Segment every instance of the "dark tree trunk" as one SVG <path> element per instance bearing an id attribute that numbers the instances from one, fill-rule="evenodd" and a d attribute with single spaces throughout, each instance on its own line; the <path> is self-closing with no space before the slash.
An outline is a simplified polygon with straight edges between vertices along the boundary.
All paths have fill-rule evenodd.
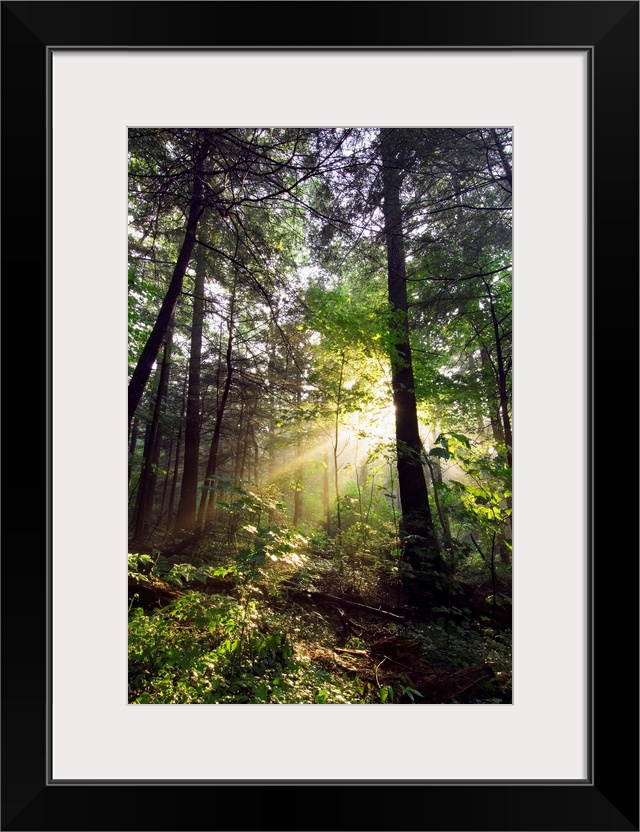
<path id="1" fill-rule="evenodd" d="M 209 486 L 209 490 L 203 489 L 197 514 L 196 527 L 199 531 L 204 528 L 212 516 L 215 496 L 215 491 L 210 480 L 216 473 L 222 424 L 234 374 L 232 360 L 233 350 L 235 298 L 236 282 L 234 278 L 233 287 L 230 304 L 230 311 L 228 325 L 228 340 L 225 358 L 226 366 L 226 375 L 223 389 L 216 412 L 216 418 L 205 475 L 205 487 Z"/>
<path id="2" fill-rule="evenodd" d="M 381 155 L 383 167 L 383 207 L 388 264 L 388 297 L 390 309 L 391 348 L 390 352 L 391 374 L 395 412 L 398 483 L 402 515 L 400 530 L 404 560 L 420 578 L 421 583 L 436 585 L 430 578 L 445 571 L 432 520 L 422 459 L 422 444 L 419 432 L 411 349 L 409 341 L 408 306 L 401 202 L 400 195 L 402 181 L 397 140 L 399 130 L 383 129 L 381 133 Z"/>
<path id="3" fill-rule="evenodd" d="M 143 451 L 139 474 L 134 486 L 130 489 L 129 498 L 129 506 L 135 497 L 135 502 L 133 510 L 130 515 L 129 523 L 132 528 L 135 528 L 136 519 L 138 515 L 140 503 L 141 485 L 145 462 L 149 452 L 149 440 L 151 433 L 151 422 L 147 422 L 145 426 L 143 440 Z M 160 370 L 156 371 L 158 378 Z"/>
<path id="4" fill-rule="evenodd" d="M 183 433 L 183 422 L 185 414 L 186 402 L 185 403 L 187 379 L 185 375 L 181 401 L 180 426 L 176 442 L 176 454 L 170 492 L 167 514 L 167 529 L 170 530 L 174 527 L 173 521 L 174 509 L 180 463 L 180 455 Z"/>
<path id="5" fill-rule="evenodd" d="M 166 452 L 165 468 L 165 472 L 159 511 L 157 520 L 156 522 L 158 527 L 161 524 L 165 517 L 165 510 L 169 486 L 171 465 L 173 453 L 174 438 L 171 436 Z M 165 528 L 169 524 L 165 522 Z"/>
<path id="6" fill-rule="evenodd" d="M 167 394 L 169 378 L 172 341 L 172 323 L 167 334 L 165 346 L 153 415 L 149 432 L 140 482 L 134 540 L 138 542 L 143 540 L 147 532 L 153 505 L 157 476 L 157 467 L 159 459 L 161 439 L 160 420 Z"/>
<path id="7" fill-rule="evenodd" d="M 133 458 L 136 448 L 139 429 L 139 424 L 137 420 L 133 420 L 133 425 L 132 425 L 129 449 L 128 478 L 130 484 L 132 470 Z"/>
<path id="8" fill-rule="evenodd" d="M 500 445 L 505 442 L 504 431 L 500 409 L 500 404 L 493 395 L 488 403 L 489 413 L 489 417 L 494 441 Z M 487 380 L 487 388 L 489 388 L 489 380 L 493 383 L 498 383 L 497 375 L 494 371 L 494 366 L 487 349 L 483 346 L 481 349 L 481 363 L 484 376 Z"/>
<path id="9" fill-rule="evenodd" d="M 509 393 L 507 383 L 507 370 L 504 359 L 502 342 L 499 323 L 490 286 L 485 281 L 485 285 L 488 295 L 496 349 L 496 372 L 500 401 L 499 410 L 506 449 L 508 466 L 512 468 L 512 432 L 509 411 Z"/>
<path id="10" fill-rule="evenodd" d="M 193 179 L 193 185 L 185 235 L 168 290 L 158 314 L 157 320 L 141 354 L 130 381 L 128 391 L 128 416 L 130 425 L 137 408 L 157 357 L 160 347 L 165 338 L 174 314 L 176 306 L 182 287 L 184 278 L 195 244 L 197 226 L 204 209 L 202 171 L 207 153 L 207 144 L 204 140 L 196 154 Z"/>
<path id="11" fill-rule="evenodd" d="M 184 465 L 181 489 L 176 521 L 176 530 L 193 531 L 196 520 L 196 509 L 198 486 L 201 415 L 200 416 L 202 338 L 204 314 L 205 265 L 203 249 L 199 249 L 196 261 L 196 272 L 194 290 L 192 327 L 188 376 L 188 387 L 185 432 Z"/>
<path id="12" fill-rule="evenodd" d="M 197 522 L 197 529 L 201 528 L 208 523 L 212 516 L 215 496 L 215 487 L 211 481 L 217 472 L 217 466 L 221 433 L 224 415 L 233 377 L 233 369 L 230 362 L 219 405 L 216 414 L 216 421 L 212 437 L 204 484 L 209 486 L 209 490 L 203 490 L 198 511 Z"/>

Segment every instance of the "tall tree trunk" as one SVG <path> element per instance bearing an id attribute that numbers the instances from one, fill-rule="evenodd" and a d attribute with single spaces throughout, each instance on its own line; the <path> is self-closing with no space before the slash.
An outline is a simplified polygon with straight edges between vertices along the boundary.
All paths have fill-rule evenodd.
<path id="1" fill-rule="evenodd" d="M 429 506 L 427 487 L 422 461 L 422 444 L 419 433 L 415 387 L 408 324 L 408 304 L 401 201 L 400 196 L 402 180 L 399 161 L 398 130 L 384 128 L 381 132 L 381 149 L 383 185 L 383 207 L 388 265 L 388 297 L 390 309 L 391 348 L 390 352 L 391 376 L 395 414 L 398 484 L 402 515 L 400 527 L 403 558 L 422 582 L 435 589 L 434 573 L 445 573 L 445 566 L 440 553 Z"/>
<path id="2" fill-rule="evenodd" d="M 278 311 L 276 311 L 270 328 L 269 337 L 269 357 L 267 369 L 268 395 L 268 405 L 269 409 L 268 426 L 268 443 L 267 447 L 268 457 L 268 468 L 267 481 L 270 483 L 274 481 L 276 470 L 276 449 L 275 444 L 276 422 L 276 404 L 275 395 L 276 373 L 276 359 L 277 355 L 276 342 L 276 332 Z"/>
<path id="3" fill-rule="evenodd" d="M 255 434 L 255 429 L 252 425 L 251 434 L 251 439 L 253 451 L 254 452 L 253 459 L 254 483 L 256 487 L 260 487 L 260 455 L 259 446 Z"/>
<path id="4" fill-rule="evenodd" d="M 132 470 L 133 460 L 136 448 L 139 429 L 139 422 L 134 419 L 132 425 L 129 449 L 128 476 L 128 480 L 130 484 Z"/>
<path id="5" fill-rule="evenodd" d="M 293 525 L 296 529 L 302 517 L 302 483 L 303 477 L 302 460 L 302 429 L 299 421 L 300 417 L 302 397 L 302 380 L 300 371 L 298 369 L 297 376 L 297 381 L 295 394 L 296 410 L 297 417 L 296 426 L 295 455 L 296 459 L 294 493 L 294 502 Z"/>
<path id="6" fill-rule="evenodd" d="M 174 438 L 172 434 L 166 451 L 165 472 L 159 511 L 156 525 L 159 526 L 165 517 L 165 509 L 167 498 L 170 476 L 171 464 L 173 452 Z M 165 522 L 165 529 L 169 524 Z"/>
<path id="7" fill-rule="evenodd" d="M 252 447 L 255 442 L 254 433 L 254 421 L 256 410 L 256 399 L 245 406 L 245 419 L 246 427 L 243 435 L 242 452 L 237 472 L 236 479 L 240 482 L 246 478 L 249 479 L 249 466 L 248 459 L 250 443 Z"/>
<path id="8" fill-rule="evenodd" d="M 143 450 L 142 459 L 140 465 L 140 471 L 136 481 L 129 493 L 129 507 L 135 498 L 134 508 L 129 517 L 129 524 L 133 529 L 139 512 L 141 489 L 141 483 L 144 470 L 145 461 L 149 453 L 149 440 L 151 433 L 151 422 L 147 422 L 145 426 L 143 440 Z M 156 374 L 159 380 L 160 368 L 157 368 Z"/>
<path id="9" fill-rule="evenodd" d="M 180 455 L 183 433 L 183 424 L 185 415 L 186 403 L 187 377 L 185 376 L 181 399 L 180 425 L 176 442 L 176 454 L 169 498 L 169 503 L 167 511 L 167 529 L 171 531 L 175 524 L 173 522 L 175 499 L 176 495 L 180 464 Z"/>
<path id="10" fill-rule="evenodd" d="M 500 410 L 500 403 L 492 396 L 488 403 L 489 415 L 493 438 L 495 442 L 501 445 L 505 442 L 504 431 Z M 499 385 L 497 375 L 494 371 L 494 364 L 486 347 L 482 346 L 480 351 L 483 374 L 485 378 L 490 377 L 491 383 L 495 382 Z M 487 389 L 489 389 L 489 381 L 487 381 Z"/>
<path id="11" fill-rule="evenodd" d="M 336 503 L 336 518 L 338 546 L 342 545 L 342 524 L 341 507 L 339 487 L 339 472 L 338 457 L 339 427 L 340 421 L 343 378 L 344 369 L 346 358 L 342 352 L 341 359 L 336 408 L 334 422 L 333 454 L 334 470 L 334 484 Z"/>
<path id="12" fill-rule="evenodd" d="M 513 467 L 511 422 L 509 412 L 509 394 L 507 386 L 507 372 L 504 360 L 498 321 L 492 295 L 489 287 L 487 287 L 490 300 L 490 309 L 494 331 L 494 336 L 496 344 L 496 359 L 500 399 L 499 412 L 502 417 L 502 427 L 506 449 L 506 456 L 508 467 Z M 510 560 L 510 552 L 506 544 L 504 533 L 501 530 L 498 546 L 499 555 L 503 563 L 508 564 Z M 512 497 L 507 495 L 506 500 L 507 507 L 512 511 Z M 506 524 L 511 528 L 511 514 Z"/>
<path id="13" fill-rule="evenodd" d="M 200 431 L 201 421 L 200 409 L 201 389 L 201 369 L 202 339 L 204 315 L 205 263 L 204 251 L 199 249 L 196 259 L 196 272 L 194 289 L 193 310 L 188 378 L 188 386 L 185 432 L 184 465 L 180 497 L 176 521 L 176 530 L 192 531 L 195 525 L 199 472 Z"/>
<path id="14" fill-rule="evenodd" d="M 327 450 L 324 456 L 323 465 L 324 463 L 323 478 L 323 512 L 325 519 L 325 526 L 327 534 L 330 535 L 331 531 L 331 517 L 329 497 L 329 455 Z"/>
<path id="15" fill-rule="evenodd" d="M 235 450 L 234 481 L 239 482 L 241 478 L 241 474 L 244 464 L 244 459 L 246 456 L 246 447 L 247 427 L 243 427 L 245 420 L 245 396 L 244 387 L 240 388 L 240 411 L 237 424 L 237 434 L 238 438 L 236 444 Z"/>
<path id="16" fill-rule="evenodd" d="M 176 306 L 182 287 L 185 274 L 194 248 L 198 223 L 204 210 L 203 199 L 203 168 L 208 150 L 208 144 L 204 138 L 196 153 L 193 177 L 193 184 L 185 235 L 173 273 L 171 281 L 157 317 L 156 322 L 143 349 L 130 381 L 128 389 L 128 416 L 130 425 L 137 408 L 157 357 L 160 347 L 165 338 L 174 314 Z"/>
<path id="17" fill-rule="evenodd" d="M 485 280 L 485 287 L 487 291 L 496 348 L 496 371 L 500 400 L 499 410 L 501 417 L 507 456 L 507 464 L 512 468 L 512 432 L 509 411 L 509 393 L 507 385 L 507 370 L 504 359 L 499 323 L 490 286 Z"/>
<path id="18" fill-rule="evenodd" d="M 157 478 L 157 468 L 159 457 L 161 440 L 160 421 L 167 394 L 169 380 L 173 327 L 172 322 L 168 331 L 160 373 L 158 388 L 141 476 L 134 538 L 135 542 L 143 540 L 147 532 L 151 514 Z"/>
<path id="19" fill-rule="evenodd" d="M 209 486 L 209 490 L 203 490 L 200 502 L 196 524 L 198 529 L 203 528 L 212 518 L 215 495 L 215 487 L 211 481 L 217 472 L 217 467 L 219 452 L 220 439 L 224 415 L 233 377 L 233 369 L 229 361 L 227 374 L 219 405 L 216 414 L 216 421 L 212 437 L 204 484 Z"/>
<path id="20" fill-rule="evenodd" d="M 442 483 L 442 477 L 441 472 L 437 458 L 433 463 L 428 456 L 425 457 L 430 474 L 433 490 L 433 496 L 436 509 L 442 530 L 445 543 L 448 548 L 451 541 L 451 534 L 449 522 L 447 517 L 443 510 L 438 493 L 438 485 Z"/>
<path id="21" fill-rule="evenodd" d="M 216 418 L 205 475 L 205 486 L 209 485 L 209 490 L 203 489 L 197 515 L 196 526 L 198 530 L 204 529 L 212 516 L 215 497 L 215 491 L 209 480 L 216 474 L 222 425 L 226 407 L 232 383 L 234 370 L 232 361 L 234 337 L 234 317 L 236 294 L 236 276 L 234 276 L 233 286 L 230 301 L 230 308 L 228 326 L 228 339 L 225 357 L 226 367 L 226 375 L 223 389 L 216 412 Z"/>

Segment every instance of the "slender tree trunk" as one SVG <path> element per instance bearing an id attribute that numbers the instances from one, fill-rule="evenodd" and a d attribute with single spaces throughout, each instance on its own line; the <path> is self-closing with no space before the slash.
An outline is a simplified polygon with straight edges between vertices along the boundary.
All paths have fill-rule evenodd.
<path id="1" fill-rule="evenodd" d="M 496 368 L 500 399 L 500 412 L 502 419 L 502 426 L 504 434 L 504 439 L 506 447 L 508 465 L 512 468 L 512 434 L 510 417 L 509 412 L 509 398 L 507 384 L 507 373 L 503 356 L 502 341 L 500 334 L 499 324 L 490 287 L 487 283 L 484 284 L 488 294 L 490 310 L 494 334 L 494 338 L 496 347 Z"/>
<path id="2" fill-rule="evenodd" d="M 241 471 L 243 467 L 246 454 L 246 446 L 247 428 L 244 427 L 245 413 L 245 397 L 244 388 L 240 389 L 240 411 L 237 424 L 237 434 L 238 438 L 235 449 L 234 481 L 239 482 L 241 478 Z"/>
<path id="3" fill-rule="evenodd" d="M 166 454 L 165 471 L 164 479 L 161 498 L 159 511 L 156 525 L 159 526 L 165 515 L 165 509 L 167 500 L 167 496 L 169 488 L 171 465 L 173 453 L 174 439 L 173 435 L 172 435 L 169 442 Z M 167 527 L 169 523 L 165 523 L 165 527 Z"/>
<path id="4" fill-rule="evenodd" d="M 139 429 L 139 422 L 134 419 L 132 425 L 129 449 L 128 478 L 130 484 L 133 462 L 133 457 L 135 453 Z"/>
<path id="5" fill-rule="evenodd" d="M 268 421 L 268 434 L 269 438 L 267 450 L 268 452 L 268 469 L 267 480 L 270 484 L 274 480 L 276 467 L 275 452 L 276 415 L 275 386 L 276 364 L 276 344 L 274 331 L 276 327 L 273 327 L 270 332 L 269 358 L 267 370 L 269 418 Z M 277 317 L 274 323 L 277 324 Z"/>
<path id="6" fill-rule="evenodd" d="M 215 489 L 211 481 L 217 472 L 217 467 L 219 452 L 220 439 L 224 415 L 233 377 L 233 367 L 229 364 L 224 387 L 216 415 L 216 421 L 212 438 L 204 483 L 209 485 L 209 490 L 203 490 L 198 511 L 197 521 L 196 525 L 199 530 L 212 519 L 215 496 Z"/>
<path id="7" fill-rule="evenodd" d="M 295 448 L 296 460 L 294 494 L 294 503 L 293 526 L 297 527 L 302 517 L 302 487 L 303 473 L 301 461 L 302 453 L 302 431 L 300 421 L 299 423 L 302 397 L 302 391 L 301 389 L 302 379 L 299 371 L 297 377 L 296 394 L 296 411 L 297 415 L 296 428 L 296 437 Z"/>
<path id="8" fill-rule="evenodd" d="M 495 401 L 494 396 L 488 401 L 489 417 L 493 440 L 501 446 L 505 440 L 503 427 L 501 418 L 499 401 Z M 487 389 L 493 386 L 497 381 L 496 373 L 494 371 L 494 366 L 488 351 L 483 345 L 480 351 L 483 376 L 487 381 Z M 484 427 L 485 412 L 480 420 L 482 430 Z"/>
<path id="9" fill-rule="evenodd" d="M 337 398 L 334 425 L 333 453 L 334 471 L 334 483 L 336 502 L 336 515 L 337 535 L 338 545 L 341 546 L 342 542 L 342 525 L 341 508 L 339 488 L 339 468 L 338 461 L 339 423 L 341 412 L 341 406 L 343 375 L 345 363 L 345 356 L 343 352 L 341 359 Z"/>
<path id="10" fill-rule="evenodd" d="M 421 457 L 422 447 L 419 431 L 411 349 L 409 341 L 408 305 L 401 202 L 400 195 L 402 181 L 397 143 L 398 130 L 384 128 L 381 132 L 381 154 L 383 166 L 383 207 L 388 264 L 388 293 L 392 342 L 390 353 L 391 375 L 395 413 L 398 483 L 402 515 L 400 528 L 404 561 L 429 584 L 429 573 L 443 573 L 445 568 L 439 549 L 430 511 L 426 481 Z"/>
<path id="11" fill-rule="evenodd" d="M 186 401 L 187 377 L 185 376 L 181 400 L 180 425 L 176 442 L 176 455 L 175 460 L 167 513 L 167 527 L 170 531 L 174 526 L 173 520 L 175 500 L 176 495 L 180 464 L 180 452 L 183 434 L 183 424 L 185 415 Z"/>
<path id="12" fill-rule="evenodd" d="M 329 498 L 329 455 L 327 451 L 324 456 L 323 487 L 323 511 L 325 519 L 325 526 L 327 534 L 330 535 L 331 531 L 331 518 Z"/>
<path id="13" fill-rule="evenodd" d="M 448 519 L 444 512 L 439 498 L 437 486 L 442 482 L 442 479 L 438 464 L 433 462 L 427 456 L 425 457 L 429 470 L 433 488 L 433 496 L 436 509 L 446 544 L 449 544 L 451 540 L 451 534 Z"/>
<path id="14" fill-rule="evenodd" d="M 511 425 L 508 408 L 508 392 L 506 378 L 507 374 L 503 356 L 502 343 L 500 335 L 498 321 L 489 285 L 485 284 L 490 302 L 490 309 L 496 346 L 496 362 L 492 360 L 487 350 L 483 347 L 481 353 L 483 365 L 487 364 L 491 366 L 492 375 L 497 385 L 499 397 L 499 402 L 493 406 L 490 418 L 494 437 L 500 444 L 505 443 L 507 464 L 512 468 L 512 442 Z M 510 552 L 506 543 L 505 532 L 501 530 L 498 536 L 498 550 L 501 561 L 506 564 L 510 563 Z M 506 496 L 507 508 L 512 509 L 512 496 Z M 511 516 L 507 520 L 507 526 L 511 528 Z"/>
<path id="15" fill-rule="evenodd" d="M 256 412 L 256 399 L 248 407 L 248 414 L 246 418 L 246 428 L 244 434 L 243 448 L 238 477 L 241 482 L 245 477 L 250 478 L 249 464 L 247 460 L 249 455 L 249 447 L 253 449 L 256 444 L 255 439 L 254 420 Z"/>
<path id="16" fill-rule="evenodd" d="M 245 475 L 249 443 L 251 434 L 251 428 L 249 425 L 244 433 L 242 445 L 242 452 L 239 461 L 236 479 L 240 484 L 245 479 Z"/>
<path id="17" fill-rule="evenodd" d="M 254 480 L 256 487 L 260 487 L 261 483 L 261 479 L 260 460 L 260 451 L 258 443 L 255 434 L 255 429 L 252 433 L 252 442 L 254 454 L 254 458 L 253 462 L 254 468 Z"/>
<path id="18" fill-rule="evenodd" d="M 196 520 L 196 507 L 198 487 L 201 415 L 200 401 L 201 395 L 201 363 L 204 308 L 205 270 L 204 253 L 200 248 L 196 260 L 196 272 L 194 290 L 193 311 L 188 378 L 188 388 L 185 431 L 184 465 L 180 497 L 176 521 L 176 530 L 193 531 Z"/>
<path id="19" fill-rule="evenodd" d="M 134 509 L 131 513 L 129 523 L 134 528 L 140 505 L 141 489 L 141 485 L 144 469 L 146 459 L 149 453 L 149 440 L 151 433 L 151 423 L 147 422 L 144 429 L 143 446 L 143 453 L 138 478 L 129 495 L 129 506 L 135 497 Z M 159 379 L 160 368 L 155 371 Z"/>
<path id="20" fill-rule="evenodd" d="M 147 443 L 148 447 L 145 456 L 140 482 L 139 496 L 134 537 L 135 542 L 143 540 L 148 528 L 152 510 L 157 478 L 157 467 L 159 459 L 161 439 L 160 426 L 160 421 L 167 394 L 169 380 L 173 327 L 171 323 L 166 340 L 154 410 Z"/>
<path id="21" fill-rule="evenodd" d="M 143 349 L 130 381 L 128 391 L 128 415 L 130 424 L 138 406 L 159 351 L 174 315 L 176 306 L 182 287 L 185 274 L 195 245 L 197 226 L 204 209 L 202 172 L 208 150 L 207 142 L 203 141 L 196 153 L 194 168 L 192 192 L 185 235 L 167 292 L 162 304 L 155 324 Z"/>
<path id="22" fill-rule="evenodd" d="M 232 361 L 234 337 L 234 316 L 236 293 L 236 278 L 234 277 L 233 287 L 230 302 L 230 308 L 228 326 L 228 338 L 225 358 L 226 364 L 226 374 L 223 391 L 217 407 L 216 418 L 205 475 L 205 486 L 209 485 L 210 490 L 203 489 L 200 501 L 196 523 L 196 528 L 200 530 L 205 528 L 212 516 L 215 497 L 215 492 L 209 480 L 216 474 L 222 425 L 226 407 L 232 383 L 234 371 Z"/>

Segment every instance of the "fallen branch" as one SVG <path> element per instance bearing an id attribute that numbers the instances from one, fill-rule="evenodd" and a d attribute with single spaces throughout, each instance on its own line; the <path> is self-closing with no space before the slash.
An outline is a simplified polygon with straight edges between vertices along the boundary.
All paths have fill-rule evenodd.
<path id="1" fill-rule="evenodd" d="M 142 607 L 148 611 L 153 610 L 166 605 L 182 597 L 184 593 L 177 590 L 171 586 L 157 579 L 148 578 L 143 576 L 137 577 L 128 574 L 128 596 L 133 605 Z"/>
<path id="2" fill-rule="evenodd" d="M 391 612 L 373 607 L 336 596 L 327 593 L 307 590 L 301 587 L 294 582 L 285 580 L 282 585 L 303 594 L 313 600 L 331 603 L 338 605 L 363 611 L 387 619 L 397 621 L 404 621 L 403 617 Z"/>
<path id="3" fill-rule="evenodd" d="M 379 669 L 385 661 L 386 657 L 381 660 L 381 661 L 375 668 L 375 677 L 379 690 L 381 686 L 378 675 L 378 671 Z"/>

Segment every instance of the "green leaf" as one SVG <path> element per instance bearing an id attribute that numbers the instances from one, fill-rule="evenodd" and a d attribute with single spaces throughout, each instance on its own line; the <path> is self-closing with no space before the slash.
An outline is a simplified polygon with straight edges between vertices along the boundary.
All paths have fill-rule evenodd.
<path id="1" fill-rule="evenodd" d="M 450 454 L 447 448 L 434 448 L 429 451 L 429 456 L 442 458 L 445 459 L 450 459 Z"/>
<path id="2" fill-rule="evenodd" d="M 384 685 L 380 687 L 379 694 L 380 699 L 382 703 L 386 703 L 387 699 L 392 700 L 394 695 L 393 687 L 389 685 Z"/>
<path id="3" fill-rule="evenodd" d="M 459 433 L 451 432 L 449 435 L 465 446 L 467 449 L 471 449 L 470 440 L 464 435 Z"/>

